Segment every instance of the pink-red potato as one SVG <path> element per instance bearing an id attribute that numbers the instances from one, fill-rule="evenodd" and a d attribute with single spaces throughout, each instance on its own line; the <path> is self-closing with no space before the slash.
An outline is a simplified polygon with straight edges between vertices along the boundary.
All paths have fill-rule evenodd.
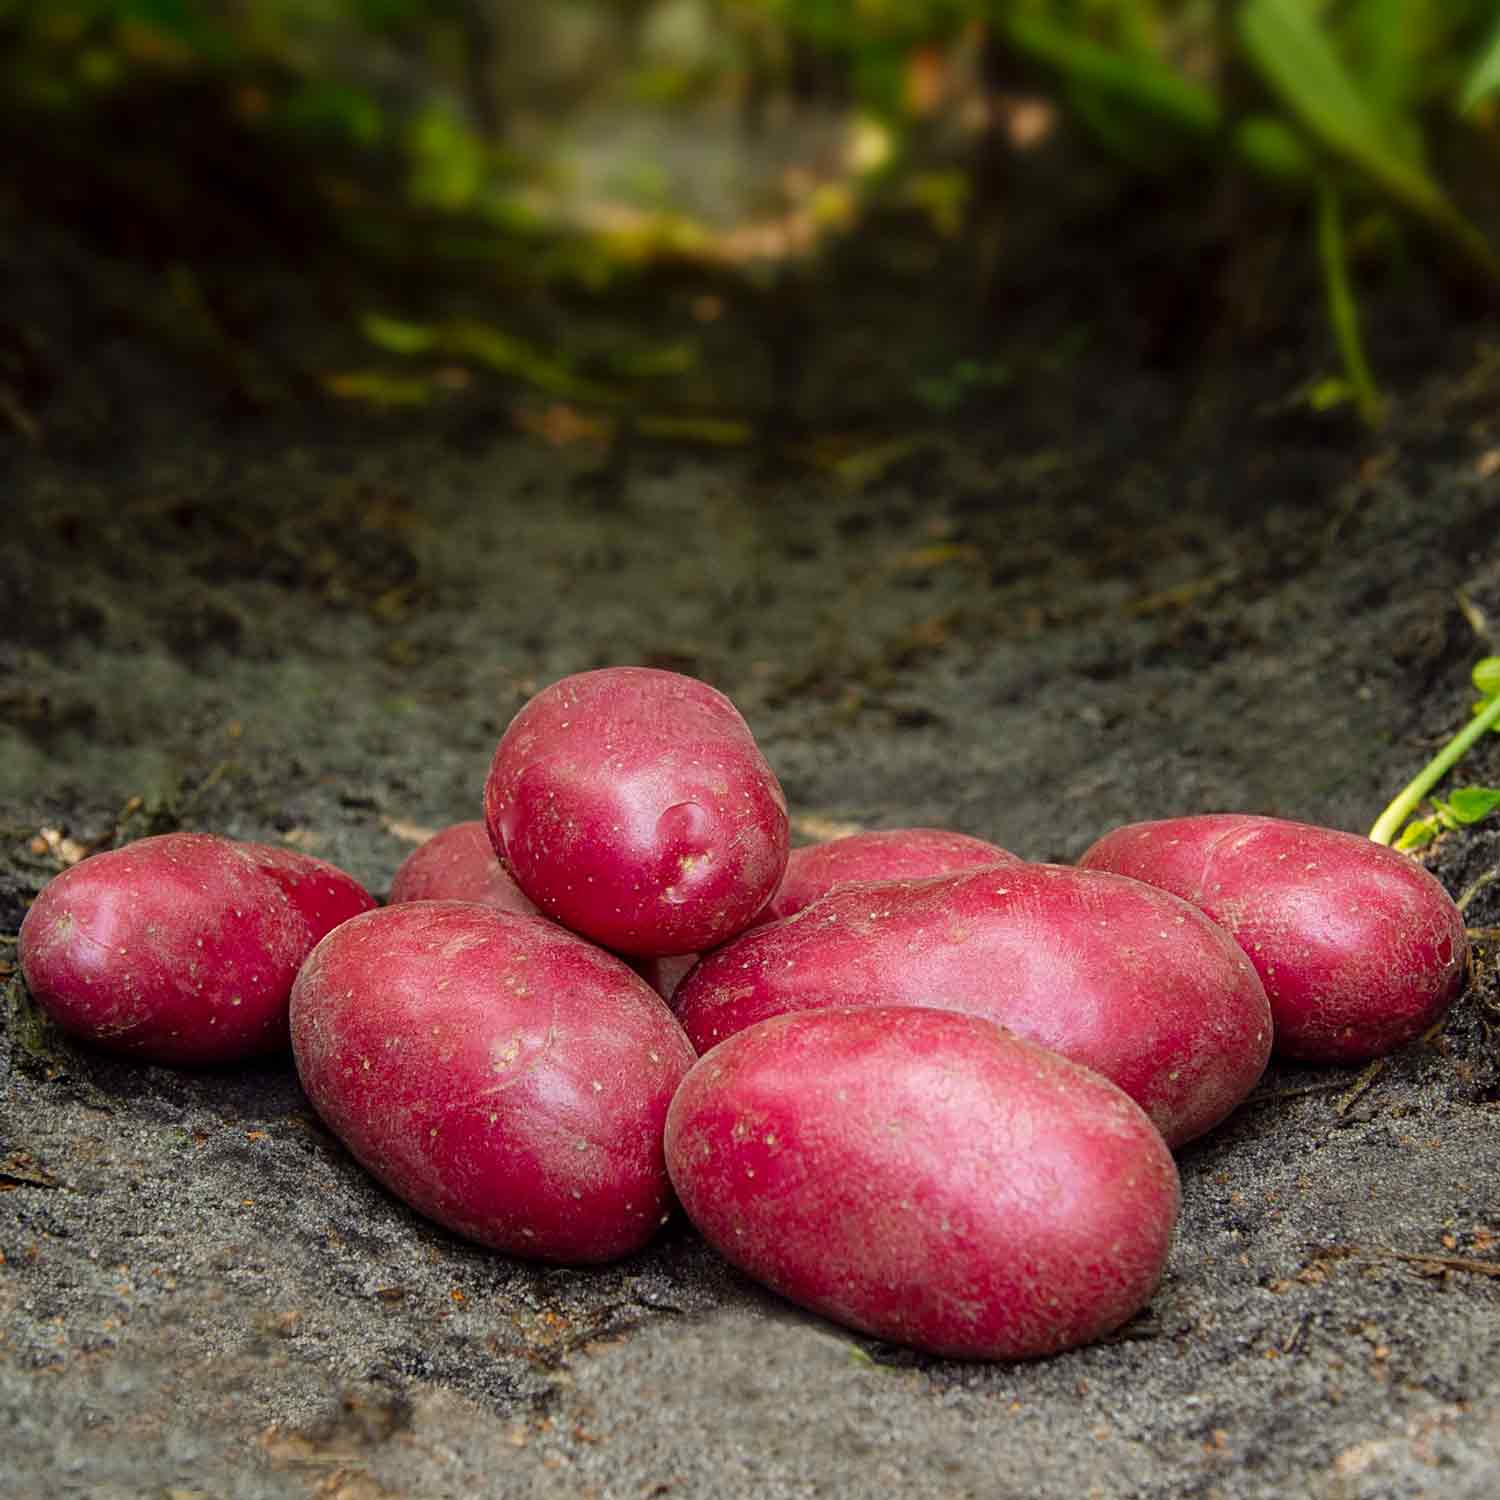
<path id="1" fill-rule="evenodd" d="M 237 845 L 254 863 L 261 874 L 279 888 L 304 919 L 309 937 L 308 949 L 340 923 L 377 906 L 373 896 L 347 873 L 328 862 L 291 849 L 257 842 L 242 842 Z"/>
<path id="2" fill-rule="evenodd" d="M 1145 1110 L 1174 1149 L 1215 1126 L 1246 1096 L 1266 1067 L 1271 1039 L 1270 1007 L 1254 970 L 1231 938 L 1188 904 L 1150 886 L 1111 874 L 1018 862 L 976 871 L 915 881 L 848 886 L 833 891 L 792 917 L 752 930 L 706 957 L 677 989 L 673 1008 L 699 1053 L 772 1014 L 833 1006 L 925 1005 L 982 1015 L 1113 1080 Z"/>
<path id="3" fill-rule="evenodd" d="M 979 1017 L 924 1008 L 830 1008 L 776 1017 L 738 1033 L 701 1058 L 684 1081 L 668 1113 L 665 1150 L 673 1184 L 690 1219 L 725 1258 L 784 1297 L 855 1329 L 944 1356 L 1012 1360 L 1045 1355 L 1101 1338 L 1142 1308 L 1157 1286 L 1169 1249 L 1180 1196 L 1172 1155 L 1144 1113 L 1112 1083 Z"/>
<path id="4" fill-rule="evenodd" d="M 1083 855 L 1079 865 L 1143 880 L 1192 902 L 1234 937 L 1254 964 L 1271 1001 L 1277 1054 L 1306 1061 L 1350 1064 L 1381 1056 L 1416 1038 L 1441 1016 L 1460 989 L 1469 950 L 1462 916 L 1440 882 L 1412 859 L 1357 834 L 1248 814 L 1209 814 L 1125 825 L 1104 836 Z"/>
<path id="5" fill-rule="evenodd" d="M 756 918 L 757 924 L 792 915 L 838 886 L 855 883 L 928 877 L 1018 861 L 1018 857 L 1001 847 L 967 835 L 934 828 L 905 828 L 862 832 L 791 850 L 783 880 L 769 903 Z"/>
<path id="6" fill-rule="evenodd" d="M 661 1145 L 667 1103 L 693 1060 L 692 1048 L 664 1003 L 625 963 L 542 917 L 516 915 L 472 903 L 422 901 L 383 908 L 345 924 L 315 949 L 297 978 L 291 1005 L 292 1042 L 299 1076 L 313 1106 L 358 1162 L 404 1202 L 462 1236 L 514 1255 L 568 1264 L 606 1261 L 634 1252 L 654 1234 L 671 1201 Z"/>
<path id="7" fill-rule="evenodd" d="M 537 907 L 520 890 L 499 859 L 491 843 L 482 820 L 471 820 L 446 827 L 415 848 L 395 872 L 389 894 L 390 905 L 419 900 L 467 900 L 523 915 L 537 915 Z"/>
<path id="8" fill-rule="evenodd" d="M 741 931 L 773 893 L 785 869 L 789 824 L 782 790 L 731 700 L 700 681 L 667 671 L 626 667 L 580 673 L 545 688 L 520 710 L 499 742 L 485 789 L 485 816 L 493 845 L 525 894 L 546 914 L 613 951 L 646 957 L 702 951 Z"/>
<path id="9" fill-rule="evenodd" d="M 288 998 L 298 967 L 316 943 L 341 920 L 374 907 L 373 898 L 345 872 L 301 853 L 204 834 L 174 833 L 145 839 L 87 859 L 60 874 L 43 889 L 22 923 L 18 958 L 28 988 L 39 1005 L 64 1031 L 100 1046 L 148 1061 L 193 1065 L 236 1060 L 286 1047 Z"/>

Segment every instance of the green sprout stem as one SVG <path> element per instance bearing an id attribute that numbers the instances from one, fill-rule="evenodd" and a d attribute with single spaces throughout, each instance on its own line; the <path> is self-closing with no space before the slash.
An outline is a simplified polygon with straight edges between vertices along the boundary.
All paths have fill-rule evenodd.
<path id="1" fill-rule="evenodd" d="M 1486 703 L 1469 724 L 1449 741 L 1443 748 L 1392 801 L 1370 830 L 1369 839 L 1388 846 L 1427 794 L 1485 732 L 1500 725 L 1500 694 Z"/>
<path id="2" fill-rule="evenodd" d="M 1360 417 L 1368 427 L 1380 426 L 1382 414 L 1382 402 L 1364 351 L 1356 300 L 1350 280 L 1340 201 L 1337 189 L 1325 173 L 1318 185 L 1317 240 L 1324 278 L 1330 322 Z"/>

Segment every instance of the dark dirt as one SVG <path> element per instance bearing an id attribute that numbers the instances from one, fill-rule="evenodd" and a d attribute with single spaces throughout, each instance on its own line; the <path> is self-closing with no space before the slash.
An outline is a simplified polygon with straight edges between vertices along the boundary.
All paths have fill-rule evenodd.
<path id="1" fill-rule="evenodd" d="M 67 848 L 181 826 L 296 842 L 383 890 L 418 829 L 474 816 L 491 749 L 508 716 L 538 686 L 566 672 L 623 661 L 701 674 L 736 698 L 782 777 L 804 838 L 835 824 L 946 824 L 1040 859 L 1069 860 L 1114 822 L 1237 807 L 1360 829 L 1467 714 L 1472 660 L 1500 647 L 1499 330 L 1437 307 L 1409 350 L 1399 326 L 1378 352 L 1410 378 L 1390 427 L 1377 438 L 1289 403 L 1313 335 L 1205 369 L 1166 370 L 1142 340 L 1103 339 L 1056 363 L 1028 353 L 1067 330 L 1037 313 L 1002 353 L 1024 377 L 972 398 L 945 422 L 914 418 L 863 439 L 915 438 L 899 462 L 851 483 L 772 447 L 716 452 L 645 443 L 553 448 L 513 432 L 505 402 L 483 389 L 415 418 L 227 409 L 212 380 L 148 349 L 137 330 L 69 313 L 69 260 L 33 246 L 12 253 L 13 330 L 35 326 L 37 434 L 0 435 L 5 541 L 0 553 L 0 932 L 10 933 Z M 924 1359 L 801 1316 L 730 1273 L 679 1223 L 627 1264 L 588 1272 L 532 1267 L 477 1250 L 416 1219 L 364 1177 L 312 1117 L 288 1063 L 197 1074 L 126 1065 L 60 1041 L 11 978 L 0 1053 L 0 1412 L 13 1494 L 101 1497 L 790 1496 L 1180 1497 L 1492 1495 L 1500 1461 L 1500 881 L 1476 888 L 1466 915 L 1481 937 L 1470 986 L 1439 1033 L 1367 1075 L 1278 1066 L 1230 1123 L 1183 1154 L 1184 1212 L 1167 1279 L 1148 1309 L 1114 1341 L 1033 1365 L 984 1367 Z M 1444 839 L 1426 857 L 1456 895 L 1500 869 L 1494 821 Z M 803 424 L 854 422 L 833 396 L 880 342 L 837 343 L 808 374 Z M 1471 779 L 1500 782 L 1500 740 L 1474 758 Z M 832 331 L 848 285 L 818 304 Z"/>

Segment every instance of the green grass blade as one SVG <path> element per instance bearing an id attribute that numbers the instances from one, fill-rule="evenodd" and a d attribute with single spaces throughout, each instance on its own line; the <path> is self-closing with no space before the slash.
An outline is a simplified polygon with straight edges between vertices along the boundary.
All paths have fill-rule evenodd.
<path id="1" fill-rule="evenodd" d="M 1488 96 L 1500 89 L 1500 21 L 1497 22 L 1494 32 L 1467 77 L 1460 97 L 1460 108 L 1465 113 L 1472 111 Z"/>
<path id="2" fill-rule="evenodd" d="M 1324 277 L 1330 321 L 1344 367 L 1361 419 L 1372 429 L 1380 424 L 1383 414 L 1383 404 L 1365 355 L 1356 301 L 1348 274 L 1348 260 L 1342 225 L 1342 208 L 1337 190 L 1325 173 L 1318 186 L 1317 231 L 1318 250 Z"/>
<path id="3" fill-rule="evenodd" d="M 1359 45 L 1357 69 L 1362 92 L 1370 107 L 1389 122 L 1401 117 L 1413 104 L 1421 55 L 1416 45 L 1427 0 L 1360 0 L 1347 21 Z"/>
<path id="4" fill-rule="evenodd" d="M 1398 131 L 1389 128 L 1345 68 L 1305 0 L 1247 0 L 1238 13 L 1238 32 L 1247 54 L 1285 105 L 1322 144 L 1363 171 L 1396 201 L 1428 222 L 1490 278 L 1500 279 L 1500 260 L 1481 234 L 1449 202 L 1438 184 L 1412 161 L 1400 143 Z"/>
<path id="5" fill-rule="evenodd" d="M 1206 137 L 1218 132 L 1222 118 L 1216 96 L 1152 58 L 1125 54 L 1100 45 L 1035 15 L 1013 15 L 999 22 L 1008 40 L 1021 51 L 1057 69 L 1072 81 L 1113 96 L 1163 120 L 1191 136 Z"/>

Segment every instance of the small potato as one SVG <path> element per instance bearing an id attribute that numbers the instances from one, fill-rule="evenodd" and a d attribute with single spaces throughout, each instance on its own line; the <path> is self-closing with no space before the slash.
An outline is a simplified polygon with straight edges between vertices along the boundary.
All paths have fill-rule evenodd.
<path id="1" fill-rule="evenodd" d="M 202 834 L 174 833 L 146 839 L 85 859 L 46 885 L 22 923 L 18 958 L 28 988 L 39 1005 L 64 1031 L 100 1046 L 148 1061 L 175 1064 L 207 1064 L 241 1059 L 287 1046 L 287 1007 L 292 982 L 303 959 L 328 931 L 349 916 L 373 908 L 374 900 L 345 872 L 304 854 Z"/>
<path id="2" fill-rule="evenodd" d="M 388 900 L 392 905 L 417 900 L 468 900 L 523 915 L 537 915 L 537 908 L 520 890 L 496 855 L 482 820 L 471 820 L 446 827 L 417 847 L 398 868 L 392 882 Z"/>
<path id="3" fill-rule="evenodd" d="M 653 1236 L 671 1202 L 661 1146 L 667 1104 L 694 1057 L 690 1044 L 660 998 L 625 963 L 541 917 L 522 916 L 467 902 L 421 901 L 383 908 L 340 926 L 307 960 L 292 992 L 291 1029 L 298 1074 L 315 1109 L 358 1161 L 400 1199 L 460 1235 L 515 1255 L 567 1264 L 607 1261 L 633 1252 Z"/>
<path id="4" fill-rule="evenodd" d="M 1002 863 L 1018 863 L 1018 857 L 998 846 L 970 836 L 935 828 L 905 828 L 858 833 L 791 850 L 781 886 L 756 919 L 756 925 L 796 913 L 840 885 L 935 876 Z"/>
<path id="5" fill-rule="evenodd" d="M 1078 861 L 1085 869 L 1108 870 L 1148 882 L 1192 902 L 1234 937 L 1254 965 L 1270 998 L 1277 1054 L 1303 1061 L 1352 1064 L 1384 1055 L 1415 1039 L 1441 1017 L 1461 987 L 1469 950 L 1463 918 L 1441 884 L 1414 860 L 1359 835 L 1290 821 L 1245 814 L 1209 814 L 1125 825 L 1100 838 Z"/>
<path id="6" fill-rule="evenodd" d="M 1269 1058 L 1270 1009 L 1255 971 L 1228 935 L 1188 904 L 1142 883 L 1099 872 L 1017 862 L 923 880 L 853 885 L 834 890 L 793 916 L 752 930 L 705 957 L 675 991 L 674 1010 L 700 1054 L 746 1026 L 782 1012 L 851 1005 L 926 1005 L 984 1016 L 1111 1079 L 1143 1108 L 1175 1149 L 1222 1121 L 1256 1084 Z"/>
<path id="7" fill-rule="evenodd" d="M 690 1219 L 725 1259 L 790 1300 L 858 1330 L 937 1354 L 961 1358 L 1018 1359 L 1047 1355 L 1101 1338 L 1145 1306 L 1162 1276 L 1178 1209 L 1179 1187 L 1173 1159 L 1151 1122 L 1121 1091 L 1100 1077 L 975 1016 L 924 1008 L 861 1007 L 785 1014 L 743 1030 L 702 1057 L 683 1082 L 666 1118 L 666 1156 L 673 1185 Z"/>
<path id="8" fill-rule="evenodd" d="M 782 790 L 732 702 L 705 683 L 678 674 L 646 668 L 612 668 L 569 676 L 538 693 L 515 717 L 497 747 L 485 792 L 485 818 L 492 843 L 523 892 L 547 915 L 607 948 L 633 956 L 652 957 L 703 951 L 742 930 L 775 890 L 787 862 L 788 822 Z"/>

